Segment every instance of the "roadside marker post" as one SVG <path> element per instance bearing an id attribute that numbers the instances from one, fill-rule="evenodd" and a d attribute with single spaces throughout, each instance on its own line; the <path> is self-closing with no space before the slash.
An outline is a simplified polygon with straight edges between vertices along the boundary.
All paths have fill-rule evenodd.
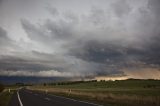
<path id="1" fill-rule="evenodd" d="M 69 89 L 68 95 L 72 94 L 71 93 L 71 89 Z"/>
<path id="2" fill-rule="evenodd" d="M 47 95 L 48 90 L 46 89 L 45 91 Z"/>
<path id="3" fill-rule="evenodd" d="M 10 92 L 10 87 L 8 90 L 9 94 Z"/>

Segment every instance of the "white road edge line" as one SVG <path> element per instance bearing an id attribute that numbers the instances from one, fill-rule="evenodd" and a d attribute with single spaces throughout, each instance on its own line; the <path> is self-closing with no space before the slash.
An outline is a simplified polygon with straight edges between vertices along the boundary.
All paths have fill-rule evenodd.
<path id="1" fill-rule="evenodd" d="M 17 91 L 18 101 L 19 99 L 20 106 L 23 106 L 22 102 L 19 95 L 19 91 Z"/>
<path id="2" fill-rule="evenodd" d="M 104 106 L 102 105 L 97 104 L 84 101 L 77 100 L 65 97 L 53 95 L 52 94 L 48 94 L 48 95 L 57 97 L 70 100 L 83 103 L 89 104 L 97 106 Z"/>

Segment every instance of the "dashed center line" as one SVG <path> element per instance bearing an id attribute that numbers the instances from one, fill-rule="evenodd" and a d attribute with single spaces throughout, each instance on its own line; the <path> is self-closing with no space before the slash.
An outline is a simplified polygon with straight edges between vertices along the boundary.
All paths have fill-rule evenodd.
<path id="1" fill-rule="evenodd" d="M 54 95 L 48 94 L 51 96 L 52 96 L 65 99 L 71 100 L 77 102 L 85 103 L 86 104 L 90 104 L 96 106 L 104 106 L 102 105 L 96 104 L 84 101 L 78 100 L 73 99 L 65 97 Z"/>

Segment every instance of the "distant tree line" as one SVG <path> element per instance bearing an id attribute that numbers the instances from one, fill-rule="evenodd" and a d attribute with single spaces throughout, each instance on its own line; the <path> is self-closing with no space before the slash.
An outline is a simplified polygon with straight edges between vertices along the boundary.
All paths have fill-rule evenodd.
<path id="1" fill-rule="evenodd" d="M 137 79 L 129 78 L 131 79 L 121 80 L 114 80 L 116 81 L 109 80 L 105 81 L 107 80 L 102 80 L 98 81 L 96 80 L 82 81 L 84 80 L 80 81 L 67 81 L 63 82 L 65 81 L 61 82 L 55 82 L 47 83 L 43 83 L 43 86 L 52 85 L 56 86 L 57 85 L 71 85 L 83 83 L 87 83 L 98 82 L 103 82 L 101 83 L 106 82 L 125 82 L 123 81 L 127 82 L 125 81 L 129 82 L 132 81 L 130 82 L 141 81 L 158 81 L 160 80 L 148 79 Z M 157 88 L 157 86 L 153 84 L 151 85 L 148 84 L 148 85 L 142 87 L 147 88 Z"/>
<path id="2" fill-rule="evenodd" d="M 88 81 L 75 81 L 61 82 L 50 83 L 46 84 L 48 83 L 43 83 L 44 86 L 49 85 L 71 85 L 75 84 L 84 83 L 97 82 L 97 80 L 92 80 Z"/>
<path id="3" fill-rule="evenodd" d="M 17 86 L 32 86 L 34 84 L 31 84 L 27 83 L 29 84 L 26 83 L 18 82 L 14 84 Z"/>

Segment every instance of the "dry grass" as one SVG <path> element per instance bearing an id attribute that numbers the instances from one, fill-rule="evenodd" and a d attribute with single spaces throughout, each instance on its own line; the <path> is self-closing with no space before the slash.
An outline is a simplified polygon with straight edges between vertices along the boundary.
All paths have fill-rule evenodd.
<path id="1" fill-rule="evenodd" d="M 97 103 L 108 104 L 108 103 L 116 106 L 160 106 L 160 96 L 144 96 L 134 95 L 120 94 L 106 93 L 102 93 L 96 92 L 98 93 L 93 92 L 95 93 L 89 92 L 85 92 L 78 90 L 72 90 L 70 93 L 69 89 L 55 88 L 49 88 L 48 86 L 47 90 L 48 92 L 56 94 L 64 94 L 64 96 L 71 97 L 75 97 L 84 98 L 85 96 L 85 100 L 87 98 L 90 100 L 96 101 Z M 42 91 L 44 92 L 46 88 L 44 87 L 33 87 L 35 88 L 31 87 L 33 88 L 28 88 L 34 90 Z"/>

